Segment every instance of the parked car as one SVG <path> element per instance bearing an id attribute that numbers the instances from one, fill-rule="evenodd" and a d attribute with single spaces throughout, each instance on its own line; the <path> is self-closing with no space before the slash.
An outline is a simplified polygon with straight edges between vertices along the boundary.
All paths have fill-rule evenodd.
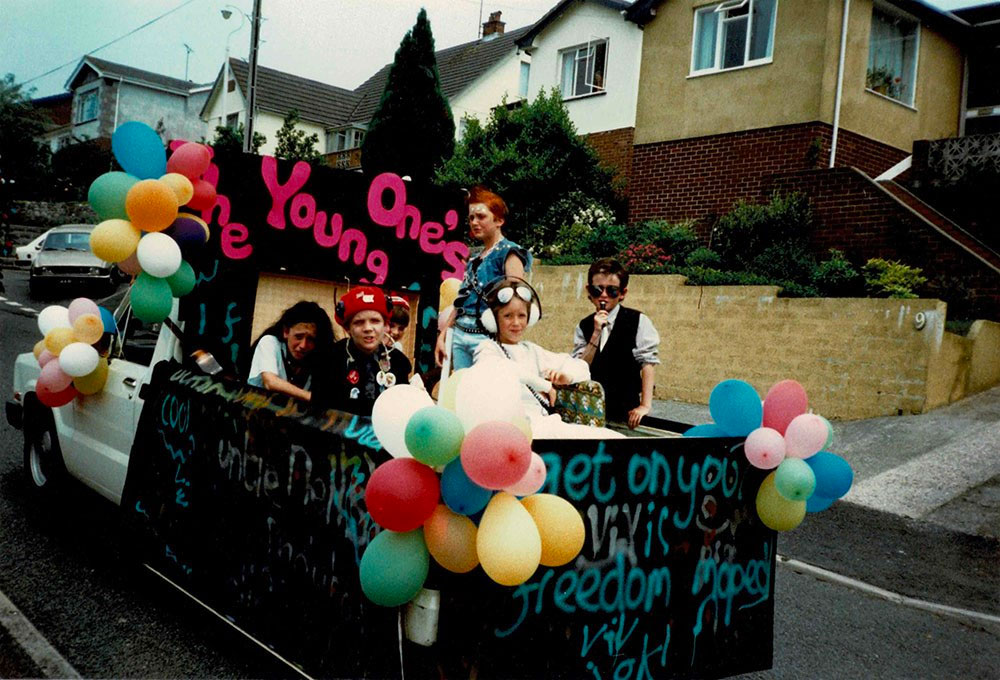
<path id="1" fill-rule="evenodd" d="M 41 250 L 44 241 L 47 236 L 52 230 L 50 229 L 37 237 L 25 245 L 19 246 L 15 248 L 16 258 L 19 265 L 28 266 L 30 263 Z"/>
<path id="2" fill-rule="evenodd" d="M 108 292 L 115 282 L 113 271 L 114 264 L 102 260 L 92 253 L 89 241 L 94 225 L 78 225 L 57 226 L 48 232 L 39 251 L 32 261 L 29 276 L 29 294 L 33 297 L 63 287 L 86 285 L 99 287 Z"/>

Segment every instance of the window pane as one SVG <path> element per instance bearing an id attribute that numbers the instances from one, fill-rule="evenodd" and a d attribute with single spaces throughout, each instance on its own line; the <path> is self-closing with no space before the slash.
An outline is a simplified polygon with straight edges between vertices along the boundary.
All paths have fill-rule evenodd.
<path id="1" fill-rule="evenodd" d="M 774 0 L 754 0 L 753 4 L 752 13 L 750 56 L 751 60 L 772 57 L 774 14 Z"/>
<path id="2" fill-rule="evenodd" d="M 693 68 L 696 71 L 715 67 L 716 38 L 719 15 L 709 9 L 700 11 L 696 15 L 696 30 L 694 50 Z"/>
<path id="3" fill-rule="evenodd" d="M 573 94 L 576 95 L 589 93 L 588 79 L 588 69 L 590 65 L 588 57 L 588 50 L 585 47 L 577 52 L 575 68 Z"/>
<path id="4" fill-rule="evenodd" d="M 605 87 L 606 61 L 607 53 L 607 42 L 601 42 L 595 44 L 593 48 L 592 71 L 592 76 L 591 80 L 592 86 L 591 91 L 602 91 Z"/>
<path id="5" fill-rule="evenodd" d="M 521 62 L 520 67 L 519 95 L 523 98 L 527 98 L 528 94 L 528 89 L 530 69 L 530 62 Z"/>
<path id="6" fill-rule="evenodd" d="M 562 71 L 561 84 L 562 96 L 566 98 L 573 95 L 573 81 L 575 57 L 575 51 L 564 53 L 562 57 Z"/>
<path id="7" fill-rule="evenodd" d="M 917 24 L 911 20 L 874 9 L 872 16 L 868 65 L 866 76 L 866 87 L 877 92 L 906 103 L 912 103 L 915 83 L 917 35 Z"/>
<path id="8" fill-rule="evenodd" d="M 736 19 L 727 19 L 723 21 L 723 59 L 722 68 L 729 68 L 742 65 L 745 58 L 748 18 L 744 16 Z"/>

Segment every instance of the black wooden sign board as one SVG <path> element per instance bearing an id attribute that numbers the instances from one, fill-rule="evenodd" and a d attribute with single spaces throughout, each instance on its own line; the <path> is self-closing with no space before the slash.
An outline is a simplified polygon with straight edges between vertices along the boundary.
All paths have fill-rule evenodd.
<path id="1" fill-rule="evenodd" d="M 755 516 L 754 499 L 764 473 L 747 465 L 739 440 L 642 438 L 604 441 L 535 441 L 534 448 L 545 458 L 549 472 L 544 491 L 569 499 L 585 519 L 586 539 L 580 558 L 563 568 L 542 567 L 521 587 L 501 587 L 478 570 L 462 576 L 434 568 L 426 586 L 442 591 L 438 642 L 428 649 L 403 640 L 403 669 L 409 677 L 468 677 L 473 666 L 480 677 L 595 678 L 719 677 L 771 667 L 775 537 Z M 213 378 L 167 362 L 157 366 L 134 445 L 123 505 L 137 525 L 146 560 L 315 677 L 400 677 L 397 612 L 368 603 L 360 589 L 357 565 L 366 546 L 379 530 L 364 508 L 364 487 L 375 465 L 388 458 L 376 442 L 368 419 L 337 412 L 302 411 L 282 399 L 231 380 Z"/>

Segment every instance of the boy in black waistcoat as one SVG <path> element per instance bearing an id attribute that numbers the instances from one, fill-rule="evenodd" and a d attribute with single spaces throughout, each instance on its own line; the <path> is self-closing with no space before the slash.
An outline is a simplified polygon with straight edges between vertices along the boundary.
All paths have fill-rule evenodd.
<path id="1" fill-rule="evenodd" d="M 593 262 L 588 272 L 588 297 L 596 309 L 595 313 L 583 319 L 575 329 L 573 356 L 587 361 L 591 366 L 591 377 L 603 385 L 606 399 L 606 415 L 609 420 L 626 421 L 633 430 L 651 409 L 653 392 L 655 365 L 660 363 L 658 355 L 659 336 L 650 319 L 640 311 L 618 305 L 625 300 L 629 276 L 620 263 L 610 257 Z"/>

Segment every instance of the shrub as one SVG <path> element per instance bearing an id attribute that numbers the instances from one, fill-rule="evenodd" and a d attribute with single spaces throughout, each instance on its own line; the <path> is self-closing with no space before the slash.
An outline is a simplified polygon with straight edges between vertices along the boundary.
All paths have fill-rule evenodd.
<path id="1" fill-rule="evenodd" d="M 776 281 L 788 281 L 806 284 L 812 281 L 816 267 L 816 261 L 802 241 L 783 241 L 769 246 L 752 259 L 748 266 L 747 270 Z"/>
<path id="2" fill-rule="evenodd" d="M 693 223 L 689 221 L 675 224 L 660 220 L 650 220 L 639 224 L 633 228 L 633 239 L 636 244 L 652 244 L 663 250 L 666 254 L 671 255 L 674 261 L 683 261 L 689 253 L 698 248 L 698 239 L 693 227 Z"/>
<path id="3" fill-rule="evenodd" d="M 670 269 L 673 257 L 658 246 L 653 244 L 635 244 L 627 247 L 619 254 L 618 259 L 628 273 L 642 274 L 663 273 Z"/>
<path id="4" fill-rule="evenodd" d="M 717 269 L 721 263 L 721 257 L 714 251 L 705 247 L 699 247 L 689 253 L 684 261 L 686 266 L 692 267 L 715 268 Z"/>
<path id="5" fill-rule="evenodd" d="M 587 235 L 581 245 L 580 252 L 592 260 L 604 257 L 615 257 L 629 246 L 632 242 L 628 229 L 622 225 L 606 223 L 593 228 Z"/>
<path id="6" fill-rule="evenodd" d="M 687 277 L 687 285 L 704 285 L 708 286 L 719 285 L 769 285 L 773 283 L 764 277 L 749 272 L 739 271 L 729 271 L 706 267 L 688 267 L 677 271 Z"/>
<path id="7" fill-rule="evenodd" d="M 782 195 L 775 193 L 768 204 L 760 205 L 739 201 L 731 211 L 720 218 L 713 230 L 711 246 L 719 253 L 725 266 L 732 269 L 747 269 L 755 257 L 772 245 L 783 242 L 808 240 L 811 223 L 811 215 L 807 197 L 801 193 Z"/>
<path id="8" fill-rule="evenodd" d="M 914 298 L 919 297 L 914 290 L 927 282 L 927 278 L 921 275 L 922 269 L 908 266 L 897 261 L 875 258 L 869 260 L 863 268 L 866 287 L 869 294 L 876 297 L 905 298 Z"/>
<path id="9" fill-rule="evenodd" d="M 862 276 L 845 257 L 843 253 L 836 249 L 829 249 L 830 258 L 821 262 L 816 268 L 813 278 L 813 284 L 821 295 L 825 297 L 855 297 L 863 294 L 864 280 Z"/>

